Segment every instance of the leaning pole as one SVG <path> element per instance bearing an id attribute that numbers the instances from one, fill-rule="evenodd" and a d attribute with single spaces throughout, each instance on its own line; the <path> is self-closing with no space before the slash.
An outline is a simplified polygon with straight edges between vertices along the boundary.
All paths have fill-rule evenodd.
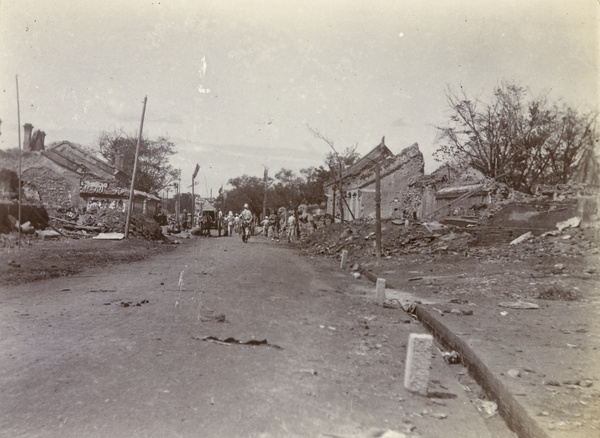
<path id="1" fill-rule="evenodd" d="M 137 142 L 134 163 L 133 171 L 131 181 L 131 185 L 130 189 L 128 211 L 126 221 L 124 234 L 124 238 L 128 237 L 131 216 L 133 211 L 134 189 L 135 180 L 139 150 L 142 137 L 142 132 L 145 112 L 147 100 L 147 96 L 145 96 L 143 104 L 143 109 Z"/>

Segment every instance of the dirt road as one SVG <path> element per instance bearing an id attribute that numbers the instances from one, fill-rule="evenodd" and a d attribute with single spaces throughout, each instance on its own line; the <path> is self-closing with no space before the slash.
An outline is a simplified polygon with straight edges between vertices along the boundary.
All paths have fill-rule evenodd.
<path id="1" fill-rule="evenodd" d="M 374 287 L 367 280 L 357 281 L 325 260 L 302 257 L 289 248 L 255 237 L 246 245 L 237 237 L 190 240 L 174 251 L 129 264 L 87 271 L 76 276 L 0 288 L 0 435 L 10 437 L 305 437 L 376 436 L 377 431 L 391 430 L 408 437 L 463 437 L 510 436 L 496 417 L 486 423 L 467 398 L 457 378 L 469 379 L 460 365 L 448 366 L 435 349 L 428 397 L 411 394 L 402 386 L 408 334 L 425 332 L 417 321 L 399 310 L 382 308 L 368 301 Z"/>

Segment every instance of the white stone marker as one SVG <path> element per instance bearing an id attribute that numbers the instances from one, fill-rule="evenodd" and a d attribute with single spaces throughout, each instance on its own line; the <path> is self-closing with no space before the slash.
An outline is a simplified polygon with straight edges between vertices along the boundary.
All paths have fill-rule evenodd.
<path id="1" fill-rule="evenodd" d="M 386 298 L 386 292 L 385 294 L 386 284 L 386 280 L 383 278 L 378 278 L 376 282 L 376 303 L 383 306 L 384 303 Z"/>
<path id="2" fill-rule="evenodd" d="M 405 370 L 404 385 L 409 391 L 423 395 L 427 395 L 428 390 L 432 357 L 433 336 L 429 334 L 420 334 L 410 333 L 409 338 Z"/>
<path id="3" fill-rule="evenodd" d="M 345 270 L 346 268 L 347 263 L 348 259 L 348 252 L 347 250 L 343 250 L 341 256 L 341 258 L 340 269 Z"/>

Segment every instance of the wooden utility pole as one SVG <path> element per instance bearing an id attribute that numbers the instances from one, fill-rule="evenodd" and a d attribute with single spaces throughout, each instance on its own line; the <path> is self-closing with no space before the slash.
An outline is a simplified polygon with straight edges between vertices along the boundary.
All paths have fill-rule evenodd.
<path id="1" fill-rule="evenodd" d="M 178 200 L 176 205 L 177 209 L 177 222 L 179 223 L 181 220 L 181 169 L 179 169 L 179 174 L 177 186 Z"/>
<path id="2" fill-rule="evenodd" d="M 129 200 L 129 205 L 125 228 L 124 237 L 127 238 L 128 236 L 131 217 L 133 209 L 134 195 L 134 188 L 136 172 L 140 145 L 142 138 L 142 132 L 144 120 L 146 106 L 147 100 L 147 96 L 145 96 L 143 104 L 143 110 L 140 125 L 136 147 L 133 171 L 131 181 Z"/>
<path id="3" fill-rule="evenodd" d="M 341 156 L 340 158 L 336 151 L 336 155 L 338 162 L 339 181 L 340 201 L 340 217 L 342 224 L 344 221 L 344 207 L 342 201 L 342 200 L 345 201 L 345 196 L 343 192 L 343 166 L 341 160 Z"/>
<path id="4" fill-rule="evenodd" d="M 19 95 L 18 80 L 18 75 L 15 76 L 16 82 L 17 103 L 18 121 L 18 236 L 17 245 L 20 250 L 21 246 L 21 223 L 22 219 L 21 214 L 21 179 L 22 175 L 21 152 L 21 134 L 20 111 Z"/>
<path id="5" fill-rule="evenodd" d="M 376 160 L 376 189 L 375 196 L 376 218 L 376 257 L 380 258 L 382 254 L 381 235 L 381 196 L 380 173 L 380 163 L 383 151 L 384 141 L 385 143 L 385 137 L 382 137 L 381 144 L 380 142 L 378 153 Z"/>
<path id="6" fill-rule="evenodd" d="M 194 193 L 195 179 L 199 171 L 200 167 L 198 164 L 197 164 L 192 177 L 192 184 L 191 189 L 192 187 L 192 200 L 191 214 L 192 216 L 191 225 L 192 229 L 194 227 L 195 217 L 195 202 Z"/>
<path id="7" fill-rule="evenodd" d="M 262 220 L 264 220 L 266 216 L 267 193 L 268 185 L 268 169 L 265 165 L 263 184 L 264 182 L 264 192 L 263 203 Z"/>
<path id="8" fill-rule="evenodd" d="M 336 196 L 335 185 L 333 189 L 332 204 L 332 219 L 335 224 L 335 219 L 336 201 Z"/>

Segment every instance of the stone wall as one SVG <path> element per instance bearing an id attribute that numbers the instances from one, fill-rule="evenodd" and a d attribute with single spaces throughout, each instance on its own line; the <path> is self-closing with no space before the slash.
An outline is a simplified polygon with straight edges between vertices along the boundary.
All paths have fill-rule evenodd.
<path id="1" fill-rule="evenodd" d="M 420 193 L 414 189 L 409 187 L 415 180 L 423 176 L 424 170 L 424 163 L 422 153 L 416 148 L 412 147 L 403 151 L 394 158 L 397 168 L 387 174 L 382 172 L 381 183 L 381 217 L 385 219 L 392 218 L 414 218 L 420 210 L 421 198 Z M 362 211 L 361 217 L 375 217 L 375 180 L 360 189 L 362 196 Z"/>
<path id="2" fill-rule="evenodd" d="M 45 206 L 50 216 L 62 215 L 60 213 L 71 210 L 80 208 L 86 204 L 79 196 L 79 176 L 75 174 L 70 175 L 66 172 L 61 174 L 54 171 L 44 166 L 40 167 L 31 167 L 25 170 L 22 175 L 25 196 L 28 202 L 39 202 Z"/>

